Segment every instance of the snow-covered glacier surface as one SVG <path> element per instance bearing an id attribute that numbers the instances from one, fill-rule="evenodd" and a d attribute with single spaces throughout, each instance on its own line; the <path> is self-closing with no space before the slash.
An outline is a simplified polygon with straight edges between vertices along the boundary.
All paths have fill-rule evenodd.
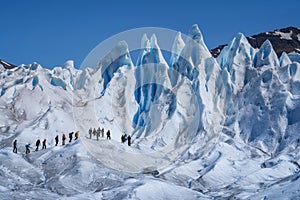
<path id="1" fill-rule="evenodd" d="M 284 54 L 278 59 L 270 42 L 266 40 L 260 49 L 254 49 L 248 42 L 244 35 L 240 33 L 225 47 L 216 59 L 212 57 L 205 44 L 198 26 L 193 25 L 184 40 L 181 33 L 176 34 L 169 61 L 167 60 L 159 46 L 159 37 L 154 34 L 149 38 L 145 34 L 141 39 L 141 46 L 136 63 L 131 59 L 131 54 L 126 41 L 121 41 L 94 67 L 75 70 L 73 61 L 67 61 L 65 65 L 49 70 L 36 63 L 29 65 L 22 65 L 13 69 L 4 69 L 0 64 L 0 108 L 1 112 L 0 137 L 0 199 L 85 199 L 201 199 L 224 198 L 251 199 L 300 199 L 300 73 L 299 54 Z M 79 140 L 63 145 L 54 146 L 54 136 L 80 130 Z M 90 127 L 110 129 L 112 134 L 112 140 L 89 138 L 88 131 Z M 24 155 L 24 145 L 30 142 L 33 147 L 37 138 L 47 139 L 47 149 Z M 132 145 L 121 144 L 120 137 L 125 133 L 132 136 Z M 12 153 L 12 141 L 18 139 L 18 154 Z"/>

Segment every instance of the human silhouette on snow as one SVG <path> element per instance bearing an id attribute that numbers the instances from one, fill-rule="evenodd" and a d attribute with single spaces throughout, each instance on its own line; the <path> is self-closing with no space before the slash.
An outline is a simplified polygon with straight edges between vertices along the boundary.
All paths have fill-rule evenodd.
<path id="1" fill-rule="evenodd" d="M 104 131 L 105 133 L 104 128 L 102 128 L 101 133 L 102 134 L 102 138 L 104 138 Z"/>
<path id="2" fill-rule="evenodd" d="M 26 150 L 25 153 L 28 154 L 30 153 L 30 148 L 31 148 L 29 143 L 25 145 Z"/>
<path id="3" fill-rule="evenodd" d="M 44 139 L 42 143 L 42 149 L 46 149 L 46 139 Z"/>
<path id="4" fill-rule="evenodd" d="M 39 138 L 36 142 L 36 147 L 35 151 L 38 151 L 40 143 L 41 143 Z"/>
<path id="5" fill-rule="evenodd" d="M 70 132 L 69 135 L 69 144 L 72 140 L 73 136 L 73 132 Z"/>
<path id="6" fill-rule="evenodd" d="M 79 132 L 78 130 L 75 134 L 75 140 L 77 140 L 79 136 Z"/>
<path id="7" fill-rule="evenodd" d="M 93 138 L 92 137 L 92 128 L 90 128 L 89 131 L 89 139 Z"/>
<path id="8" fill-rule="evenodd" d="M 109 139 L 110 141 L 111 137 L 110 130 L 108 130 L 106 134 L 107 135 L 107 139 Z"/>
<path id="9" fill-rule="evenodd" d="M 60 136 L 56 135 L 55 140 L 55 146 L 57 146 L 59 141 L 59 137 Z"/>
<path id="10" fill-rule="evenodd" d="M 131 138 L 130 134 L 127 138 L 128 142 L 128 146 L 131 146 Z"/>
<path id="11" fill-rule="evenodd" d="M 16 153 L 17 153 L 17 140 L 15 139 L 13 143 L 13 152 Z"/>
<path id="12" fill-rule="evenodd" d="M 65 145 L 66 135 L 64 133 L 62 136 L 62 145 Z"/>
<path id="13" fill-rule="evenodd" d="M 96 137 L 98 141 L 101 133 L 101 131 L 100 127 L 99 127 L 96 132 Z"/>

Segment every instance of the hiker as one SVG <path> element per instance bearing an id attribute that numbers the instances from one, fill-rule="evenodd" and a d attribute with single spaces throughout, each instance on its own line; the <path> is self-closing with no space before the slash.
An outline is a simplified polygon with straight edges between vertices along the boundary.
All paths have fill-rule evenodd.
<path id="1" fill-rule="evenodd" d="M 127 138 L 128 142 L 128 146 L 131 146 L 131 138 L 130 134 Z"/>
<path id="2" fill-rule="evenodd" d="M 25 153 L 28 154 L 30 153 L 30 148 L 31 148 L 29 143 L 25 145 L 26 150 Z"/>
<path id="3" fill-rule="evenodd" d="M 69 135 L 69 143 L 72 141 L 73 135 L 74 132 L 70 132 Z"/>
<path id="4" fill-rule="evenodd" d="M 107 139 L 109 139 L 110 141 L 111 137 L 110 134 L 110 130 L 108 130 L 106 134 L 107 135 Z"/>
<path id="5" fill-rule="evenodd" d="M 99 127 L 96 132 L 97 141 L 99 139 L 101 131 L 100 127 Z"/>
<path id="6" fill-rule="evenodd" d="M 79 136 L 79 132 L 78 130 L 75 134 L 75 140 L 77 140 Z"/>
<path id="7" fill-rule="evenodd" d="M 41 142 L 40 143 L 40 139 L 39 138 L 36 142 L 36 147 L 35 151 L 38 151 L 39 146 Z"/>
<path id="8" fill-rule="evenodd" d="M 66 137 L 64 133 L 62 136 L 62 145 L 66 145 L 65 144 Z"/>
<path id="9" fill-rule="evenodd" d="M 127 139 L 127 135 L 125 134 L 124 133 L 121 137 L 122 144 L 123 143 L 125 143 Z"/>
<path id="10" fill-rule="evenodd" d="M 13 152 L 16 153 L 17 153 L 17 140 L 15 139 L 13 143 Z"/>
<path id="11" fill-rule="evenodd" d="M 91 140 L 92 134 L 92 128 L 89 129 L 89 135 Z"/>
<path id="12" fill-rule="evenodd" d="M 59 137 L 60 136 L 56 135 L 55 140 L 55 146 L 57 146 L 59 141 Z"/>
<path id="13" fill-rule="evenodd" d="M 104 129 L 103 127 L 101 131 L 102 133 L 102 138 L 104 138 Z"/>
<path id="14" fill-rule="evenodd" d="M 124 134 L 122 134 L 121 139 L 121 143 L 124 143 Z"/>
<path id="15" fill-rule="evenodd" d="M 93 131 L 93 135 L 96 136 L 96 129 L 94 127 Z"/>
<path id="16" fill-rule="evenodd" d="M 43 147 L 42 145 L 42 149 L 46 149 L 46 139 L 44 139 L 42 143 Z"/>

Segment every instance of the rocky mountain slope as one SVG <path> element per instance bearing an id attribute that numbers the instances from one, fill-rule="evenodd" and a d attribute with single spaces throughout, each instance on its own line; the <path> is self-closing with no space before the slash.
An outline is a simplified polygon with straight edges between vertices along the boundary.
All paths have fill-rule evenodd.
<path id="1" fill-rule="evenodd" d="M 295 27 L 286 27 L 288 28 L 284 28 L 277 30 L 275 30 L 270 32 L 266 32 L 255 35 L 248 37 L 247 38 L 248 42 L 250 43 L 252 47 L 256 48 L 260 48 L 263 43 L 267 40 L 269 40 L 270 41 L 277 56 L 280 57 L 283 52 L 289 53 L 293 52 L 296 53 L 300 53 L 300 29 Z M 211 50 L 210 51 L 213 56 L 216 57 L 220 54 L 221 50 L 228 45 L 221 45 Z"/>

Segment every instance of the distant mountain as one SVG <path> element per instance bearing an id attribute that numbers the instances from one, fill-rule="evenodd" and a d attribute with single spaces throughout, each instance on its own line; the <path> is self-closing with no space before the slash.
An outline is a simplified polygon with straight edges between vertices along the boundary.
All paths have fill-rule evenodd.
<path id="1" fill-rule="evenodd" d="M 291 53 L 291 52 L 300 53 L 300 29 L 295 27 L 288 27 L 282 29 L 271 31 L 273 32 L 266 32 L 255 35 L 248 37 L 247 38 L 248 42 L 250 43 L 252 47 L 256 48 L 260 48 L 264 41 L 269 40 L 271 43 L 275 52 L 279 58 L 281 56 L 282 52 Z M 227 44 L 223 45 L 221 45 L 211 50 L 210 51 L 213 57 L 217 57 L 225 46 L 227 46 Z"/>
<path id="2" fill-rule="evenodd" d="M 11 69 L 16 67 L 16 66 L 12 64 L 7 62 L 0 59 L 0 64 L 6 69 Z"/>

